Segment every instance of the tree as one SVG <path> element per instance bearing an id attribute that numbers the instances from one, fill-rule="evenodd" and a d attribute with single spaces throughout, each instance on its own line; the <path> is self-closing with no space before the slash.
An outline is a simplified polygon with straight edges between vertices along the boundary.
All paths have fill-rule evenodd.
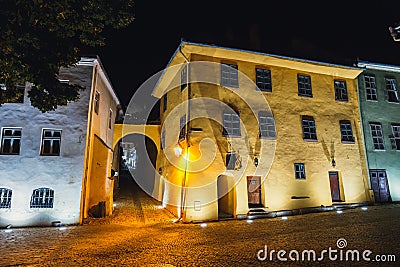
<path id="1" fill-rule="evenodd" d="M 28 82 L 34 84 L 28 95 L 33 106 L 44 112 L 55 109 L 60 105 L 65 105 L 70 101 L 78 100 L 80 87 L 73 84 L 60 83 L 57 77 L 60 67 L 70 67 L 80 60 L 82 51 L 105 45 L 106 32 L 126 27 L 133 22 L 133 0 L 0 0 L 0 105 L 6 102 L 12 102 L 21 97 L 22 92 L 18 87 Z"/>

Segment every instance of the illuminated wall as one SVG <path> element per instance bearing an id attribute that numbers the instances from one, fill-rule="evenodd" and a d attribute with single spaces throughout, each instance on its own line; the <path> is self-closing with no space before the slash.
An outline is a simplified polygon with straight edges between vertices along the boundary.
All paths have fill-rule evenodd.
<path id="1" fill-rule="evenodd" d="M 181 142 L 182 155 L 174 156 L 172 151 L 178 142 L 177 133 L 180 123 L 180 117 L 188 112 L 187 104 L 183 104 L 185 108 L 178 110 L 177 106 L 184 102 L 188 95 L 188 88 L 177 87 L 168 92 L 166 110 L 160 114 L 163 125 L 167 118 L 173 122 L 164 130 L 167 145 L 159 159 L 158 166 L 162 168 L 162 174 L 169 183 L 189 187 L 182 190 L 173 186 L 172 193 L 166 188 L 164 193 L 165 201 L 170 210 L 187 221 L 213 220 L 218 218 L 218 209 L 226 211 L 233 210 L 233 216 L 246 214 L 249 210 L 247 176 L 262 176 L 260 205 L 268 211 L 283 210 L 332 205 L 329 172 L 337 172 L 340 192 L 340 203 L 355 203 L 369 200 L 364 150 L 360 128 L 356 77 L 361 73 L 361 69 L 251 52 L 192 43 L 183 43 L 173 56 L 168 67 L 185 62 L 185 58 L 192 62 L 204 61 L 238 65 L 238 70 L 255 82 L 256 67 L 271 70 L 272 92 L 262 92 L 263 97 L 267 100 L 275 119 L 276 133 L 276 140 L 260 139 L 257 121 L 252 114 L 267 108 L 263 106 L 249 107 L 234 92 L 220 85 L 220 65 L 209 66 L 205 70 L 214 81 L 210 83 L 191 83 L 190 99 L 210 98 L 229 104 L 239 113 L 242 120 L 241 130 L 247 132 L 246 141 L 248 148 L 238 146 L 236 151 L 242 159 L 243 167 L 238 170 L 226 170 L 226 153 L 230 152 L 230 139 L 222 135 L 222 126 L 212 120 L 206 118 L 193 120 L 189 125 L 189 150 L 199 151 L 204 161 L 208 156 L 213 158 L 212 163 L 202 171 L 191 171 L 192 158 L 185 168 L 187 144 Z M 314 117 L 316 127 L 317 140 L 309 141 L 303 140 L 302 115 Z M 298 96 L 298 74 L 311 76 L 312 97 Z M 335 101 L 334 80 L 345 81 L 347 87 L 348 101 Z M 355 142 L 342 142 L 340 124 L 341 119 L 350 121 Z M 165 83 L 161 82 L 157 90 L 179 83 L 180 71 L 168 78 L 168 72 L 164 74 Z M 294 163 L 304 163 L 307 179 L 299 180 L 295 179 Z M 225 198 L 218 201 L 219 186 L 233 182 L 234 186 Z M 202 106 L 200 101 L 195 105 L 206 114 L 222 114 L 218 107 Z M 238 90 L 248 90 L 250 97 L 255 86 L 239 80 Z M 255 168 L 254 159 L 262 156 L 263 160 Z M 190 72 L 191 79 L 195 79 L 196 73 Z M 206 138 L 212 141 L 200 144 Z M 332 158 L 336 165 L 332 167 Z"/>
<path id="2" fill-rule="evenodd" d="M 53 111 L 43 113 L 31 106 L 27 94 L 31 87 L 30 83 L 26 86 L 24 103 L 5 103 L 0 108 L 0 128 L 17 127 L 21 128 L 21 140 L 20 153 L 16 155 L 10 155 L 0 154 L 0 188 L 6 188 L 12 190 L 10 208 L 0 208 L 0 228 L 10 224 L 15 227 L 22 226 L 50 225 L 54 221 L 60 221 L 65 224 L 75 224 L 80 223 L 83 217 L 82 205 L 83 207 L 82 194 L 89 195 L 90 185 L 83 186 L 84 181 L 90 181 L 90 174 L 94 172 L 92 163 L 101 161 L 108 173 L 111 162 L 111 150 L 113 129 L 107 131 L 108 125 L 98 126 L 99 131 L 92 127 L 94 119 L 90 122 L 88 118 L 91 97 L 93 92 L 92 87 L 95 66 L 101 70 L 98 60 L 94 58 L 83 58 L 74 68 L 61 68 L 59 79 L 82 85 L 85 89 L 80 91 L 80 96 L 79 100 L 60 107 Z M 56 129 L 61 130 L 61 141 L 60 156 L 40 156 L 42 132 L 43 129 Z M 31 208 L 32 191 L 39 188 L 48 188 L 54 191 L 54 201 L 51 208 Z M 87 147 L 89 136 L 93 139 L 94 134 L 98 134 L 102 146 L 106 148 L 105 158 L 100 159 Z M 107 180 L 105 171 L 98 178 L 103 185 L 103 194 L 96 199 L 112 204 L 112 184 Z M 113 113 L 117 114 L 116 106 L 117 100 L 104 95 L 102 101 L 112 104 Z M 109 107 L 101 115 L 103 121 L 108 122 Z M 105 74 L 98 74 L 98 79 L 104 82 Z M 99 186 L 96 182 L 92 182 L 92 189 Z M 111 212 L 109 206 L 107 212 Z M 90 128 L 90 135 L 87 134 Z"/>
<path id="3" fill-rule="evenodd" d="M 400 201 L 400 170 L 399 166 L 400 154 L 400 137 L 394 135 L 392 126 L 400 125 L 400 112 L 399 105 L 400 95 L 399 91 L 400 81 L 400 67 L 378 63 L 366 62 L 359 62 L 358 65 L 364 68 L 364 72 L 358 77 L 360 106 L 365 143 L 368 167 L 369 170 L 381 170 L 386 172 L 386 174 L 391 200 L 396 201 Z M 383 146 L 379 148 L 374 147 L 373 139 L 371 133 L 370 123 L 377 123 L 381 125 L 383 142 Z M 388 97 L 385 78 L 394 79 L 394 84 L 397 90 L 392 93 L 393 99 Z M 375 84 L 374 89 L 366 89 L 371 86 L 371 81 Z M 379 196 L 375 198 L 379 203 Z M 370 179 L 369 186 L 372 190 Z"/>

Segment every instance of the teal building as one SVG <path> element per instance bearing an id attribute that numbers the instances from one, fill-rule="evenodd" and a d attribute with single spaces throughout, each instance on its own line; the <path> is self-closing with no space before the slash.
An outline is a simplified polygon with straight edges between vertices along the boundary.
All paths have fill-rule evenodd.
<path id="1" fill-rule="evenodd" d="M 364 69 L 363 73 L 359 75 L 358 80 L 361 121 L 365 144 L 367 165 L 369 174 L 369 187 L 374 196 L 375 202 L 381 203 L 395 201 L 400 201 L 400 98 L 399 92 L 400 78 L 400 66 L 396 66 L 377 63 L 358 61 L 357 66 Z"/>

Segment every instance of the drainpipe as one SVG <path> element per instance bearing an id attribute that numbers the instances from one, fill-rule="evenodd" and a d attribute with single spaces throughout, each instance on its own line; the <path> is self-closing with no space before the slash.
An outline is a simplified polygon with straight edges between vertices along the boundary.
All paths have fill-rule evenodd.
<path id="1" fill-rule="evenodd" d="M 185 165 L 184 176 L 182 184 L 181 197 L 181 209 L 180 216 L 177 220 L 182 220 L 183 214 L 185 210 L 186 193 L 186 186 L 187 174 L 189 150 L 189 128 L 188 126 L 189 124 L 185 122 L 186 125 L 185 130 L 186 152 L 187 157 L 185 161 Z M 187 57 L 184 54 L 181 49 L 182 47 L 182 43 L 179 47 L 179 51 L 182 55 L 184 59 L 187 64 L 188 65 L 184 67 L 186 68 L 186 82 L 187 86 L 188 96 L 187 113 L 186 111 L 187 117 L 187 122 L 190 122 L 190 99 L 191 93 L 189 79 L 189 61 Z"/>

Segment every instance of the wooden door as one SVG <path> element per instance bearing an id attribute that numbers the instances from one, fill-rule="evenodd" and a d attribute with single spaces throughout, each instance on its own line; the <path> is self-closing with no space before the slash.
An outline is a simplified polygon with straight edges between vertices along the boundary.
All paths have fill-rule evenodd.
<path id="1" fill-rule="evenodd" d="M 329 172 L 329 176 L 331 193 L 332 201 L 335 202 L 341 201 L 340 194 L 340 188 L 339 177 L 338 172 Z"/>
<path id="2" fill-rule="evenodd" d="M 390 193 L 387 179 L 386 172 L 385 170 L 370 170 L 370 174 L 371 186 L 374 193 L 375 201 L 376 202 L 382 203 L 389 202 L 390 200 Z"/>
<path id="3" fill-rule="evenodd" d="M 260 205 L 261 203 L 261 176 L 247 176 L 248 199 L 249 206 L 250 205 Z"/>

